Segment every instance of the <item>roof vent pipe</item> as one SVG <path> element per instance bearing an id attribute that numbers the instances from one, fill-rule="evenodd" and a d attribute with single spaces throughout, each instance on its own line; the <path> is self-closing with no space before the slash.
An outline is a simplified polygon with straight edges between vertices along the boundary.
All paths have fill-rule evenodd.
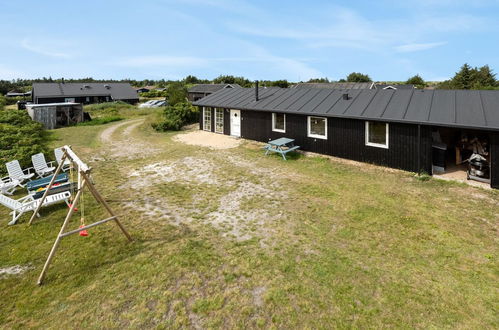
<path id="1" fill-rule="evenodd" d="M 344 93 L 343 95 L 342 93 L 343 100 L 349 100 L 349 94 L 348 93 Z"/>
<path id="2" fill-rule="evenodd" d="M 257 79 L 255 82 L 255 101 L 259 101 L 259 82 Z"/>

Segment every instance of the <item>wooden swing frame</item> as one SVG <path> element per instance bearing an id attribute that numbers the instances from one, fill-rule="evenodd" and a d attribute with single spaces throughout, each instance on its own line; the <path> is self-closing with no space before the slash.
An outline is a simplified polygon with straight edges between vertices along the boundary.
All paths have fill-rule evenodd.
<path id="1" fill-rule="evenodd" d="M 131 243 L 132 238 L 121 223 L 118 217 L 113 211 L 108 204 L 95 187 L 90 177 L 91 169 L 83 162 L 79 158 L 72 150 L 70 146 L 63 146 L 63 154 L 60 162 L 36 209 L 29 221 L 29 225 L 31 225 L 39 211 L 55 181 L 56 177 L 61 171 L 65 161 L 67 158 L 73 165 L 77 164 L 78 174 L 78 179 L 77 192 L 74 198 L 67 214 L 42 270 L 37 282 L 38 286 L 42 284 L 49 266 L 56 252 L 62 238 L 75 234 L 90 228 L 113 220 Z M 94 198 L 98 203 L 102 204 L 110 215 L 110 217 L 97 221 L 93 223 L 74 230 L 66 231 L 66 229 L 78 203 L 81 197 L 86 186 Z"/>

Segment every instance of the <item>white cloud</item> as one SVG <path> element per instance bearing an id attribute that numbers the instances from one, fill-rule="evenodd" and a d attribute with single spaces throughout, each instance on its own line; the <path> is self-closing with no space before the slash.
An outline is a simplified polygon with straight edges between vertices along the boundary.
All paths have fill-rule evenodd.
<path id="1" fill-rule="evenodd" d="M 281 14 L 270 17 L 265 15 L 254 16 L 250 15 L 232 20 L 227 23 L 231 30 L 244 35 L 262 37 L 272 39 L 290 40 L 295 41 L 297 45 L 314 49 L 327 48 L 359 49 L 371 52 L 385 53 L 387 49 L 394 49 L 401 52 L 428 49 L 443 45 L 443 43 L 424 43 L 425 39 L 434 38 L 436 33 L 440 35 L 452 33 L 475 31 L 482 31 L 484 27 L 493 25 L 487 18 L 466 14 L 441 14 L 437 15 L 433 12 L 418 11 L 413 15 L 404 18 L 374 19 L 369 16 L 363 15 L 353 9 L 332 5 L 327 5 L 319 10 L 311 8 L 309 12 L 302 13 L 302 19 L 297 21 L 295 17 Z M 409 43 L 415 47 L 405 47 Z"/>
<path id="2" fill-rule="evenodd" d="M 384 44 L 390 38 L 391 30 L 381 28 L 374 23 L 366 19 L 359 15 L 354 11 L 346 8 L 334 6 L 333 10 L 327 11 L 327 15 L 317 14 L 317 21 L 308 21 L 304 19 L 298 23 L 293 17 L 282 17 L 270 19 L 263 17 L 253 17 L 248 21 L 239 20 L 230 22 L 229 26 L 236 31 L 244 34 L 269 38 L 296 40 L 303 43 L 312 48 L 333 47 L 370 48 L 374 45 Z M 320 21 L 326 21 L 327 23 L 321 25 Z"/>
<path id="3" fill-rule="evenodd" d="M 397 52 L 401 52 L 405 53 L 410 52 L 414 52 L 426 50 L 441 46 L 446 44 L 448 42 L 435 42 L 431 43 L 415 43 L 402 45 L 394 47 L 394 48 Z"/>
<path id="4" fill-rule="evenodd" d="M 47 41 L 34 43 L 30 39 L 26 38 L 21 41 L 21 47 L 31 52 L 42 55 L 50 57 L 59 58 L 67 58 L 72 57 L 67 53 L 58 51 L 55 47 L 56 42 L 49 42 Z"/>

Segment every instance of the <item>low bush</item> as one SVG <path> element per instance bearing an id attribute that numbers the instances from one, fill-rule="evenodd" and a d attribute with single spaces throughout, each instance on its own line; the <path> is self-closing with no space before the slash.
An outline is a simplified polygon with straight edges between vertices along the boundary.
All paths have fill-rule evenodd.
<path id="1" fill-rule="evenodd" d="M 0 110 L 0 164 L 4 164 L 9 161 L 17 159 L 23 168 L 31 167 L 31 156 L 36 153 L 43 152 L 48 156 L 48 134 L 44 129 L 42 124 L 32 121 L 26 111 L 18 110 Z M 6 170 L 5 166 L 0 166 L 0 175 L 6 175 Z"/>
<path id="2" fill-rule="evenodd" d="M 127 103 L 118 101 L 119 102 L 109 102 L 97 104 L 85 105 L 84 110 L 92 115 L 97 116 L 113 116 L 117 115 L 122 111 L 127 111 L 132 110 L 137 108 L 135 106 Z"/>
<path id="3" fill-rule="evenodd" d="M 100 117 L 93 119 L 89 121 L 79 123 L 77 126 L 90 126 L 101 125 L 106 124 L 112 122 L 123 120 L 123 118 L 119 116 L 109 116 L 107 117 Z"/>
<path id="4" fill-rule="evenodd" d="M 184 126 L 196 122 L 198 119 L 199 113 L 198 109 L 187 102 L 178 103 L 173 106 L 167 106 L 160 117 L 160 119 L 150 124 L 154 129 L 158 131 L 179 130 Z"/>
<path id="5" fill-rule="evenodd" d="M 162 91 L 152 90 L 152 91 L 140 93 L 140 97 L 149 98 L 165 97 L 167 96 L 167 92 L 166 90 Z"/>
<path id="6" fill-rule="evenodd" d="M 111 102 L 96 104 L 88 105 L 84 106 L 84 111 L 89 113 L 92 119 L 91 121 L 80 123 L 79 126 L 89 126 L 105 124 L 110 122 L 117 121 L 124 119 L 132 114 L 136 114 L 137 110 L 136 106 L 123 102 Z"/>
<path id="7" fill-rule="evenodd" d="M 21 96 L 17 97 L 5 97 L 5 104 L 8 105 L 13 105 L 17 103 L 19 101 L 31 101 L 31 97 L 26 97 Z"/>
<path id="8" fill-rule="evenodd" d="M 427 173 L 426 172 L 422 172 L 418 174 L 416 174 L 416 179 L 423 182 L 431 180 L 432 177 Z"/>

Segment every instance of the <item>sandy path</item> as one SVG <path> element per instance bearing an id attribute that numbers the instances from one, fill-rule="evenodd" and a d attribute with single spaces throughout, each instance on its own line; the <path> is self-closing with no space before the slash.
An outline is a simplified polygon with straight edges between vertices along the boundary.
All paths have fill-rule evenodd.
<path id="1" fill-rule="evenodd" d="M 100 135 L 100 140 L 105 144 L 103 154 L 115 158 L 134 158 L 146 156 L 157 151 L 157 149 L 149 145 L 144 141 L 132 135 L 133 131 L 145 121 L 144 117 L 139 119 L 129 120 L 106 128 Z M 121 134 L 115 134 L 117 130 L 123 126 L 127 126 Z"/>
<path id="2" fill-rule="evenodd" d="M 126 121 L 113 125 L 107 128 L 103 131 L 101 132 L 100 137 L 101 141 L 105 143 L 113 143 L 112 136 L 115 131 L 119 128 L 123 126 L 133 124 L 134 128 L 140 124 L 145 120 L 142 118 L 140 119 Z M 125 135 L 129 135 L 131 131 L 128 127 Z"/>

